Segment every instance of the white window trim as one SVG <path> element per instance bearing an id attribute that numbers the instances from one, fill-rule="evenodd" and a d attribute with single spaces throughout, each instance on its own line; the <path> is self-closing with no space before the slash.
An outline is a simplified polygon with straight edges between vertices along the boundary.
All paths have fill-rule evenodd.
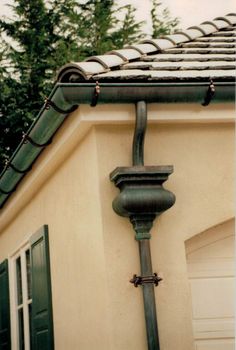
<path id="1" fill-rule="evenodd" d="M 16 259 L 21 256 L 21 260 L 22 286 L 23 307 L 24 321 L 24 338 L 25 350 L 30 350 L 30 338 L 29 327 L 30 327 L 29 323 L 28 305 L 32 300 L 27 300 L 27 296 L 28 292 L 27 287 L 27 273 L 25 253 L 30 247 L 28 240 L 18 248 L 9 258 L 9 273 L 10 295 L 10 305 L 11 327 L 11 340 L 12 350 L 19 350 L 18 317 L 18 311 L 19 307 L 17 301 L 17 292 Z"/>

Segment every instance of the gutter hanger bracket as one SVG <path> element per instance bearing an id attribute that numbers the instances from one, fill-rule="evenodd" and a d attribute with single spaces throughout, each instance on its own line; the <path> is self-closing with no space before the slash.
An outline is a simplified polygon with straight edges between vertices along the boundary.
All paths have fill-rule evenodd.
<path id="1" fill-rule="evenodd" d="M 8 171 L 9 168 L 11 168 L 16 172 L 22 174 L 24 174 L 28 172 L 32 169 L 32 165 L 31 165 L 27 168 L 23 170 L 21 170 L 14 166 L 10 161 L 6 161 L 5 163 L 5 167 Z"/>
<path id="2" fill-rule="evenodd" d="M 215 93 L 215 87 L 214 83 L 212 79 L 210 79 L 210 84 L 207 91 L 205 96 L 204 101 L 202 104 L 202 106 L 208 106 L 210 103 Z"/>
<path id="3" fill-rule="evenodd" d="M 76 110 L 78 107 L 78 105 L 74 105 L 70 108 L 68 110 L 64 110 L 57 106 L 53 101 L 46 97 L 45 99 L 45 103 L 44 108 L 47 110 L 49 110 L 51 106 L 56 112 L 57 112 L 61 114 L 69 114 Z"/>
<path id="4" fill-rule="evenodd" d="M 93 107 L 95 107 L 97 105 L 99 96 L 100 94 L 100 90 L 101 92 L 100 86 L 98 82 L 99 81 L 96 81 L 96 85 L 94 89 L 91 102 L 90 106 Z"/>
<path id="5" fill-rule="evenodd" d="M 16 191 L 16 185 L 12 190 L 6 191 L 0 188 L 0 192 L 5 195 L 11 194 L 12 193 Z"/>
<path id="6" fill-rule="evenodd" d="M 23 136 L 22 139 L 24 143 L 30 142 L 33 146 L 41 148 L 45 147 L 51 144 L 52 140 L 52 138 L 51 138 L 46 142 L 42 144 L 39 144 L 33 140 L 30 136 L 24 133 L 23 132 Z"/>

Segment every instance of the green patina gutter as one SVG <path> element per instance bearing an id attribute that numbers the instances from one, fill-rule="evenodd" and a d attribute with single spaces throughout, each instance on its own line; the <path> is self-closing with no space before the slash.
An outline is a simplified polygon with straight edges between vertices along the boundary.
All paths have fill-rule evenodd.
<path id="1" fill-rule="evenodd" d="M 2 208 L 22 179 L 29 170 L 42 151 L 70 113 L 75 109 L 75 105 L 84 104 L 90 104 L 94 97 L 96 85 L 96 82 L 83 83 L 57 83 L 51 93 L 48 99 L 52 104 L 48 102 L 44 104 L 35 121 L 27 132 L 28 140 L 26 136 L 20 144 L 9 161 L 6 167 L 0 176 L 0 208 Z M 99 84 L 100 90 L 97 103 L 101 104 L 110 103 L 135 103 L 141 100 L 145 100 L 148 103 L 202 103 L 204 99 L 209 86 L 209 82 L 162 82 L 122 82 L 116 83 L 104 82 Z M 216 92 L 212 101 L 215 102 L 233 102 L 235 99 L 235 83 L 230 81 L 224 82 L 215 82 Z M 36 147 L 34 143 L 41 145 L 41 147 Z"/>

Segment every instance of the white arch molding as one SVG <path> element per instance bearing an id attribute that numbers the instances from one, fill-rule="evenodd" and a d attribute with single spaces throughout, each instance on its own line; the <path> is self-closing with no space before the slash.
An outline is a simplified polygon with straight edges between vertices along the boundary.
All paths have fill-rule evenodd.
<path id="1" fill-rule="evenodd" d="M 231 219 L 207 230 L 193 237 L 185 242 L 188 273 L 192 298 L 192 304 L 193 326 L 196 350 L 235 350 L 235 344 L 234 338 L 235 330 L 234 322 L 235 282 L 235 226 L 234 219 Z"/>

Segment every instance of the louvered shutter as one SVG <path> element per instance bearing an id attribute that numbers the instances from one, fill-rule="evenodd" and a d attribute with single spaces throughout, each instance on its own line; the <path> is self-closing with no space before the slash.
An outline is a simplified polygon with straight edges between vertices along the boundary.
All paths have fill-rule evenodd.
<path id="1" fill-rule="evenodd" d="M 31 247 L 31 257 L 32 279 L 32 325 L 31 323 L 32 331 L 32 338 L 33 350 L 54 350 L 53 331 L 52 309 L 51 290 L 50 267 L 49 254 L 48 227 L 45 225 L 33 235 L 30 241 Z"/>
<path id="2" fill-rule="evenodd" d="M 10 350 L 11 348 L 11 343 L 10 322 L 10 313 L 9 292 L 9 286 L 8 265 L 8 261 L 6 260 L 0 264 L 0 350 Z"/>

